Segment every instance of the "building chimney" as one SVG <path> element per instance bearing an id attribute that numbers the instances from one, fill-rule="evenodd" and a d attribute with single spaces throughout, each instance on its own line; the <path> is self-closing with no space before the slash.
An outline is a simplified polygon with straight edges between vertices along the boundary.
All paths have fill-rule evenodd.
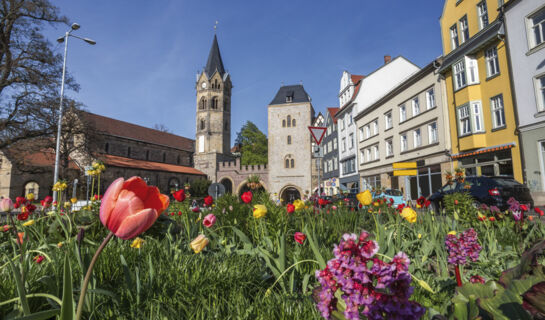
<path id="1" fill-rule="evenodd" d="M 390 55 L 385 55 L 384 58 L 384 64 L 388 64 L 391 60 L 392 59 Z"/>

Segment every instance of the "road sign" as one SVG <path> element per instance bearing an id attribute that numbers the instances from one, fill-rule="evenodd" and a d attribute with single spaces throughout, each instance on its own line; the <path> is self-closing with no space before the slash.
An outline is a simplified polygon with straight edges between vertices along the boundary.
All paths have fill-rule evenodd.
<path id="1" fill-rule="evenodd" d="M 208 190 L 208 194 L 214 198 L 215 199 L 219 198 L 221 196 L 226 193 L 225 187 L 223 184 L 219 183 L 213 183 L 209 186 Z"/>
<path id="2" fill-rule="evenodd" d="M 416 176 L 417 174 L 417 170 L 415 169 L 413 170 L 394 170 L 393 173 L 394 176 Z"/>
<path id="3" fill-rule="evenodd" d="M 321 145 L 320 144 L 327 129 L 326 127 L 314 127 L 310 126 L 308 127 L 317 145 Z"/>
<path id="4" fill-rule="evenodd" d="M 417 163 L 415 162 L 401 162 L 397 163 L 393 163 L 392 165 L 393 169 L 416 169 L 417 167 Z"/>

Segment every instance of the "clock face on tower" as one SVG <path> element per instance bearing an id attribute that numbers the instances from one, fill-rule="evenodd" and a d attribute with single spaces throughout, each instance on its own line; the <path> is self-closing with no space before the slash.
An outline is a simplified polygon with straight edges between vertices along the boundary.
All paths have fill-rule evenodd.
<path id="1" fill-rule="evenodd" d="M 201 86 L 202 86 L 203 89 L 206 89 L 207 85 L 206 82 L 203 82 Z"/>

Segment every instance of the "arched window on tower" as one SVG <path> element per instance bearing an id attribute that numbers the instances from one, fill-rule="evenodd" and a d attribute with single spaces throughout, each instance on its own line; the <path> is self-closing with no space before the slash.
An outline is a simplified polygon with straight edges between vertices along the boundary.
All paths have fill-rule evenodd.
<path id="1" fill-rule="evenodd" d="M 295 127 L 296 125 L 296 121 L 294 118 L 292 121 L 292 127 Z"/>
<path id="2" fill-rule="evenodd" d="M 287 138 L 287 144 L 290 145 L 291 145 L 292 139 L 291 140 L 291 135 L 288 135 Z"/>
<path id="3" fill-rule="evenodd" d="M 219 83 L 218 82 L 217 87 L 218 90 L 221 89 L 221 84 Z"/>
<path id="4" fill-rule="evenodd" d="M 287 117 L 287 126 L 290 127 L 291 125 L 291 117 L 289 114 Z"/>
<path id="5" fill-rule="evenodd" d="M 210 108 L 214 109 L 217 109 L 218 107 L 218 99 L 217 97 L 213 97 L 212 102 L 212 107 Z"/>
<path id="6" fill-rule="evenodd" d="M 204 130 L 205 128 L 205 120 L 203 119 L 201 119 L 200 124 L 200 130 Z"/>
<path id="7" fill-rule="evenodd" d="M 287 154 L 289 155 L 285 156 L 285 168 L 294 168 L 294 159 L 293 159 L 291 154 Z"/>
<path id="8" fill-rule="evenodd" d="M 217 78 L 214 82 L 213 88 L 216 89 L 218 89 L 218 85 Z"/>
<path id="9" fill-rule="evenodd" d="M 206 104 L 207 102 L 205 98 L 203 98 L 205 97 L 201 98 L 199 106 L 199 109 L 203 110 L 206 109 Z"/>
<path id="10" fill-rule="evenodd" d="M 291 168 L 294 168 L 294 159 L 289 160 L 291 161 Z"/>
<path id="11" fill-rule="evenodd" d="M 285 168 L 289 168 L 289 159 L 285 159 Z"/>
<path id="12" fill-rule="evenodd" d="M 286 127 L 286 121 L 284 118 L 282 121 L 282 127 Z"/>

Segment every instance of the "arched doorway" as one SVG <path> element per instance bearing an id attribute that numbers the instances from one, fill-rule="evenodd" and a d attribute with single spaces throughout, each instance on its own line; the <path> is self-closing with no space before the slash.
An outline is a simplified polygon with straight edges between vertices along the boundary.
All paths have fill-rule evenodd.
<path id="1" fill-rule="evenodd" d="M 231 180 L 227 178 L 225 178 L 220 181 L 220 182 L 225 188 L 225 192 L 231 194 L 233 190 L 233 184 Z"/>
<path id="2" fill-rule="evenodd" d="M 27 182 L 24 187 L 24 195 L 26 196 L 31 193 L 34 194 L 35 198 L 38 199 L 39 195 L 39 187 L 38 183 L 34 181 L 29 181 L 31 182 Z"/>
<path id="3" fill-rule="evenodd" d="M 283 204 L 291 203 L 297 199 L 301 199 L 301 195 L 298 189 L 294 187 L 287 187 L 282 191 L 280 195 L 280 199 L 281 199 Z"/>

